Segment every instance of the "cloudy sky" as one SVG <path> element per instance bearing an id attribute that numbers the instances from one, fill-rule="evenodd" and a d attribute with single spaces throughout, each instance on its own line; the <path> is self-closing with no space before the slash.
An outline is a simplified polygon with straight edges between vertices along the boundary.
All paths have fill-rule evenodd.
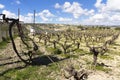
<path id="1" fill-rule="evenodd" d="M 7 15 L 7 17 L 17 18 L 18 10 L 19 7 L 20 11 L 20 20 L 28 23 L 33 22 L 33 11 L 36 10 L 36 22 L 43 23 L 58 23 L 73 24 L 77 24 L 94 25 L 120 25 L 120 0 L 0 0 L 0 13 L 3 13 Z"/>

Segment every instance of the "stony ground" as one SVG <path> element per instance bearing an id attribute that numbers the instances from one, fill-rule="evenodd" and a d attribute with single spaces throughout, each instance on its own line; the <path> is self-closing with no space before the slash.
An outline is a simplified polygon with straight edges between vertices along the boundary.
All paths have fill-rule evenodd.
<path id="1" fill-rule="evenodd" d="M 71 65 L 78 71 L 82 69 L 83 69 L 89 73 L 88 78 L 87 80 L 120 80 L 120 36 L 119 39 L 116 40 L 115 44 L 110 46 L 109 49 L 109 51 L 102 57 L 103 56 L 99 56 L 98 60 L 99 66 L 95 67 L 92 64 L 92 59 L 93 59 L 91 54 L 88 54 L 88 51 L 87 51 L 80 49 L 82 51 L 73 52 L 75 53 L 70 53 L 71 57 L 70 55 L 69 58 L 66 58 L 65 55 L 51 55 L 50 52 L 48 54 L 47 52 L 43 46 L 40 46 L 40 49 L 42 53 L 42 57 L 40 56 L 38 63 L 41 63 L 38 65 L 31 66 L 27 66 L 22 62 L 21 62 L 19 58 L 18 58 L 13 50 L 11 43 L 8 43 L 5 49 L 0 49 L 0 80 L 36 80 L 74 80 L 73 77 L 72 77 L 68 79 L 65 78 L 66 73 L 65 68 L 71 66 Z M 49 56 L 44 56 L 44 55 L 48 55 Z M 16 41 L 17 43 L 17 38 Z"/>

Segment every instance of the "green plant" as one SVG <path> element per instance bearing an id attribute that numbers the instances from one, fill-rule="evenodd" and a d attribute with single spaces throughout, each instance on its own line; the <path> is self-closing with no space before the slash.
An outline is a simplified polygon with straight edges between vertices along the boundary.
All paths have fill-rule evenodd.
<path id="1" fill-rule="evenodd" d="M 83 59 L 86 63 L 87 64 L 91 64 L 92 62 L 87 58 L 83 58 L 82 61 Z"/>
<path id="2" fill-rule="evenodd" d="M 77 55 L 73 55 L 75 54 L 69 56 L 72 58 L 79 58 L 79 56 Z"/>
<path id="3" fill-rule="evenodd" d="M 59 71 L 60 70 L 57 64 L 58 63 L 54 63 L 52 64 L 51 64 L 48 66 L 49 70 L 55 71 Z"/>
<path id="4" fill-rule="evenodd" d="M 118 27 L 116 27 L 115 30 L 120 30 L 120 28 Z"/>
<path id="5" fill-rule="evenodd" d="M 58 48 L 47 47 L 46 49 L 47 51 L 52 53 L 53 54 L 61 54 L 63 52 Z"/>
<path id="6" fill-rule="evenodd" d="M 103 59 L 113 59 L 111 56 L 107 55 L 101 55 L 100 58 Z"/>
<path id="7" fill-rule="evenodd" d="M 81 52 L 83 52 L 83 49 L 79 49 L 75 50 L 76 53 Z"/>
<path id="8" fill-rule="evenodd" d="M 0 49 L 2 49 L 6 48 L 7 44 L 9 43 L 10 39 L 9 37 L 5 38 L 3 36 L 3 40 L 4 41 L 0 42 Z M 16 37 L 17 36 L 13 36 L 14 40 Z"/>
<path id="9" fill-rule="evenodd" d="M 3 41 L 1 42 L 0 43 L 0 49 L 4 49 L 7 45 L 8 42 L 7 41 Z"/>
<path id="10" fill-rule="evenodd" d="M 35 66 L 29 66 L 23 69 L 18 70 L 14 69 L 13 69 L 2 76 L 1 75 L 0 80 L 55 80 L 53 79 L 49 77 L 50 78 L 46 77 L 51 73 L 51 70 L 52 72 L 54 68 L 54 70 L 57 69 L 54 65 L 51 66 L 50 66 L 43 68 L 45 67 Z"/>
<path id="11" fill-rule="evenodd" d="M 54 49 L 53 53 L 56 54 L 61 54 L 63 52 L 59 49 L 57 48 L 55 49 Z"/>
<path id="12" fill-rule="evenodd" d="M 76 52 L 74 53 L 79 53 L 86 54 L 88 52 L 83 50 L 84 49 L 78 49 L 74 51 Z"/>
<path id="13" fill-rule="evenodd" d="M 105 68 L 107 67 L 97 65 L 95 68 L 97 70 L 103 71 L 106 72 L 108 72 L 112 70 L 109 68 Z"/>

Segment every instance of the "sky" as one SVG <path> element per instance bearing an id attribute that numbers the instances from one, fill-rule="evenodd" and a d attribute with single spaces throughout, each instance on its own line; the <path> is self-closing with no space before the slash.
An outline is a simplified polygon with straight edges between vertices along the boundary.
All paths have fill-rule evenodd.
<path id="1" fill-rule="evenodd" d="M 33 21 L 33 16 L 34 10 L 36 11 L 35 15 L 36 17 L 35 21 L 37 22 L 35 23 L 49 23 L 66 24 L 74 24 L 91 25 L 120 25 L 120 0 L 0 0 L 0 13 L 6 14 L 8 18 L 18 18 L 18 9 L 20 9 L 20 21 L 24 21 L 26 23 L 32 23 Z"/>

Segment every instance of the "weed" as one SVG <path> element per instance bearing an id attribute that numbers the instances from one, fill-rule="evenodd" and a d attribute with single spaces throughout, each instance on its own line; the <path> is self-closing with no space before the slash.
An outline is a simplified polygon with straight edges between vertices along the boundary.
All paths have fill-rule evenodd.
<path id="1" fill-rule="evenodd" d="M 51 47 L 47 47 L 46 50 L 49 52 L 53 52 L 54 50 L 55 49 Z"/>
<path id="2" fill-rule="evenodd" d="M 108 72 L 112 70 L 109 68 L 105 68 L 104 66 L 100 66 L 98 65 L 94 68 L 97 70 L 103 71 L 106 72 Z"/>
<path id="3" fill-rule="evenodd" d="M 63 52 L 59 49 L 57 48 L 55 49 L 54 49 L 53 53 L 56 54 L 61 54 Z"/>
<path id="4" fill-rule="evenodd" d="M 107 59 L 105 60 L 109 59 L 113 59 L 111 56 L 107 55 L 101 55 L 100 58 L 103 59 Z"/>
<path id="5" fill-rule="evenodd" d="M 2 49 L 6 48 L 7 44 L 7 41 L 3 41 L 1 42 L 0 43 L 0 49 Z"/>
<path id="6" fill-rule="evenodd" d="M 87 64 L 91 64 L 91 61 L 87 58 L 83 58 L 83 59 L 86 63 Z"/>
<path id="7" fill-rule="evenodd" d="M 52 53 L 53 54 L 61 54 L 63 52 L 58 48 L 54 48 L 50 47 L 45 49 L 47 50 L 47 51 Z"/>
<path id="8" fill-rule="evenodd" d="M 74 52 L 77 53 L 83 54 L 83 55 L 88 53 L 90 55 L 92 53 L 89 53 L 86 51 L 82 49 L 78 49 Z"/>
<path id="9" fill-rule="evenodd" d="M 38 66 L 30 66 L 21 70 L 17 70 L 13 69 L 13 70 L 7 73 L 1 77 L 0 78 L 2 80 L 54 80 L 51 78 L 46 77 L 50 74 L 51 70 L 57 68 L 55 67 L 56 68 L 52 67 L 54 68 L 50 67 L 49 70 L 47 69 L 42 70 L 44 69 L 40 69 L 40 67 Z M 9 79 L 7 79 L 8 76 Z"/>
<path id="10" fill-rule="evenodd" d="M 51 64 L 48 66 L 49 70 L 55 71 L 59 71 L 60 70 L 57 64 Z"/>
<path id="11" fill-rule="evenodd" d="M 74 51 L 77 53 L 80 53 L 85 51 L 82 49 L 78 49 Z"/>

